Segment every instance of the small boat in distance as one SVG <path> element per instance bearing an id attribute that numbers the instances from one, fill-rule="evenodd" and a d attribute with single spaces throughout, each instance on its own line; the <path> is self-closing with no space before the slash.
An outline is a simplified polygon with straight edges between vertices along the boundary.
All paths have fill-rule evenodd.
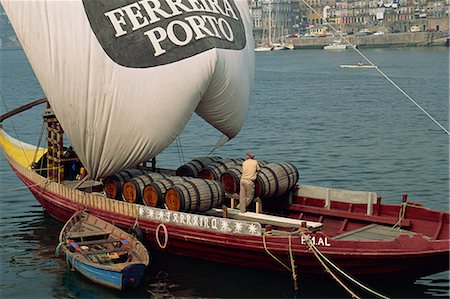
<path id="1" fill-rule="evenodd" d="M 150 259 L 147 251 L 143 244 L 135 237 L 116 227 L 110 223 L 84 211 L 80 211 L 75 213 L 67 222 L 60 233 L 59 238 L 59 246 L 66 256 L 66 260 L 71 267 L 87 278 L 96 283 L 119 290 L 123 290 L 133 288 L 140 284 L 146 268 L 149 264 Z"/>
<path id="2" fill-rule="evenodd" d="M 369 69 L 378 68 L 378 66 L 372 65 L 364 65 L 363 63 L 359 62 L 358 64 L 354 65 L 340 65 L 341 68 L 348 68 L 365 69 Z"/>
<path id="3" fill-rule="evenodd" d="M 324 50 L 343 50 L 347 49 L 347 45 L 346 44 L 342 44 L 340 40 L 336 40 L 331 43 L 323 47 Z"/>

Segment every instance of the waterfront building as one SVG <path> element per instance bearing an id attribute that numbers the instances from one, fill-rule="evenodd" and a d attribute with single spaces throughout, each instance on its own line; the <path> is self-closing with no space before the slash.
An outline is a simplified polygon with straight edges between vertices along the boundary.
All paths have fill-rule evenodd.
<path id="1" fill-rule="evenodd" d="M 255 39 L 260 39 L 268 27 L 268 7 L 271 6 L 271 13 L 278 16 L 278 20 L 272 19 L 272 28 L 283 28 L 276 35 L 281 36 L 288 34 L 316 34 L 318 27 L 313 25 L 322 25 L 327 23 L 342 32 L 355 33 L 363 29 L 386 32 L 410 32 L 411 26 L 418 26 L 421 31 L 449 31 L 449 0 L 269 0 L 249 0 L 253 16 L 255 32 Z M 323 20 L 323 8 L 329 6 L 327 13 L 329 19 Z M 329 32 L 333 30 L 328 28 Z"/>
<path id="2" fill-rule="evenodd" d="M 330 15 L 334 17 L 330 18 L 330 24 L 338 24 L 341 29 L 346 32 L 357 32 L 362 29 L 368 29 L 373 31 L 394 32 L 408 32 L 413 25 L 420 27 L 421 31 L 448 31 L 448 20 L 449 4 L 448 0 L 342 0 L 336 2 L 336 4 L 330 8 Z"/>

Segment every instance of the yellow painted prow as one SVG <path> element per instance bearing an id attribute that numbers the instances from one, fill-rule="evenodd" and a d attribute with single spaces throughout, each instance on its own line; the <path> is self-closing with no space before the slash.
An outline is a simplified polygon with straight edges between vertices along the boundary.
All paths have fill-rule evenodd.
<path id="1" fill-rule="evenodd" d="M 12 137 L 5 132 L 0 123 L 0 146 L 4 152 L 14 160 L 26 168 L 31 169 L 31 164 L 34 158 L 36 159 L 35 162 L 39 161 L 39 159 L 48 151 L 42 148 L 38 148 L 35 146 L 18 140 Z"/>

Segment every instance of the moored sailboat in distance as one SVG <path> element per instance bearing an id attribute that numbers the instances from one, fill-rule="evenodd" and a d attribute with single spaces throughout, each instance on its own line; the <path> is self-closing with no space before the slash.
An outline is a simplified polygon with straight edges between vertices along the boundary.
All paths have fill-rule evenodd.
<path id="1" fill-rule="evenodd" d="M 17 1 L 4 2 L 10 16 L 50 103 L 45 115 L 49 136 L 48 155 L 44 155 L 44 148 L 35 156 L 36 147 L 24 144 L 1 130 L 0 142 L 7 161 L 41 204 L 56 219 L 65 221 L 77 210 L 84 209 L 125 229 L 134 228 L 155 249 L 181 255 L 242 266 L 275 270 L 298 269 L 305 275 L 324 275 L 322 264 L 311 251 L 318 250 L 347 272 L 358 277 L 396 275 L 416 277 L 448 269 L 449 239 L 449 213 L 442 211 L 430 210 L 407 201 L 406 196 L 400 205 L 384 204 L 375 192 L 343 190 L 298 184 L 298 174 L 288 164 L 277 163 L 277 175 L 264 181 L 271 171 L 261 173 L 258 193 L 263 209 L 257 213 L 241 214 L 233 207 L 238 189 L 231 189 L 224 194 L 220 188 L 228 185 L 221 181 L 209 184 L 204 181 L 199 183 L 175 171 L 142 165 L 152 158 L 181 131 L 185 122 L 194 111 L 216 126 L 230 138 L 236 134 L 245 118 L 253 77 L 253 48 L 246 1 L 226 1 L 233 6 L 223 6 L 215 11 L 210 7 L 207 18 L 221 14 L 235 32 L 233 42 L 228 31 L 221 32 L 225 44 L 200 44 L 192 37 L 193 47 L 177 47 L 184 35 L 170 36 L 171 29 L 179 27 L 189 33 L 190 20 L 200 20 L 187 12 L 183 18 L 143 29 L 143 50 L 152 40 L 153 46 L 144 66 L 131 56 L 117 57 L 103 48 L 113 46 L 122 37 L 137 37 L 122 5 L 108 0 L 107 5 L 91 6 L 81 1 L 69 1 L 71 14 L 66 29 L 81 32 L 59 36 L 59 16 L 67 9 L 58 2 L 50 1 L 43 5 L 37 1 L 30 7 Z M 107 194 L 106 178 L 124 172 L 129 168 L 138 169 L 170 177 L 156 180 L 161 191 L 168 179 L 172 181 L 170 196 L 164 197 L 166 207 L 157 201 L 154 207 L 141 202 L 132 203 Z M 45 31 L 59 55 L 51 55 L 31 33 Z M 95 34 L 95 25 L 104 15 L 111 30 L 109 36 Z M 78 168 L 85 168 L 89 176 L 78 179 L 70 171 L 73 160 Z M 168 90 L 152 88 L 174 77 L 174 85 Z M 64 148 L 60 139 L 63 129 L 74 149 Z M 89 53 L 70 49 L 79 39 L 90 39 L 79 45 Z M 164 122 L 139 124 L 141 115 Z M 91 80 L 68 81 L 64 78 L 77 78 L 83 74 Z M 285 267 L 267 254 L 267 250 L 280 257 Z M 113 127 L 120 111 L 122 128 Z M 43 10 L 49 14 L 49 20 L 38 19 Z M 207 167 L 204 162 L 195 161 L 199 171 Z M 212 197 L 207 197 L 205 190 L 216 190 Z M 239 173 L 237 166 L 233 171 L 238 181 Z M 91 58 L 89 63 L 82 63 L 86 57 Z M 145 141 L 133 137 L 135 132 Z M 167 14 L 177 15 L 163 7 Z M 124 12 L 123 18 L 113 12 Z M 242 23 L 234 23 L 235 15 Z M 278 194 L 281 186 L 289 186 Z M 126 180 L 139 177 L 131 174 Z M 270 190 L 266 197 L 261 190 Z M 136 56 L 146 51 L 135 51 Z M 13 13 L 17 7 L 22 13 Z M 135 97 L 143 100 L 135 103 Z M 145 185 L 142 192 L 145 199 Z"/>
<path id="2" fill-rule="evenodd" d="M 267 24 L 267 35 L 268 33 L 267 40 L 264 36 L 265 30 L 265 23 L 264 26 L 263 35 L 261 44 L 260 44 L 255 47 L 255 51 L 258 52 L 276 51 L 281 50 L 290 50 L 294 49 L 294 45 L 289 43 L 289 44 L 282 43 L 278 42 L 274 43 L 273 40 L 273 32 L 277 32 L 276 31 L 273 24 L 274 23 L 272 15 L 272 2 L 273 1 L 269 0 L 267 5 L 268 9 L 267 15 L 268 15 L 266 22 Z M 277 23 L 275 20 L 275 28 Z"/>

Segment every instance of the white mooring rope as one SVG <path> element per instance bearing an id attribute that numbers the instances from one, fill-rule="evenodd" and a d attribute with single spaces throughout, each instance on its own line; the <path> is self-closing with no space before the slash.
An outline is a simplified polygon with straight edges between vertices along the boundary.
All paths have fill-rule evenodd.
<path id="1" fill-rule="evenodd" d="M 304 232 L 300 231 L 300 235 L 301 233 L 305 238 L 308 245 L 313 252 L 317 254 L 316 256 L 322 264 L 324 260 L 325 261 L 342 275 L 355 284 L 366 291 L 378 297 L 379 298 L 385 299 L 389 299 L 390 298 L 380 293 L 375 291 L 364 285 L 346 273 L 321 253 L 313 243 L 308 235 L 307 236 Z M 334 277 L 335 277 L 331 272 L 330 274 Z M 352 292 L 352 296 L 354 296 L 353 294 Z"/>

